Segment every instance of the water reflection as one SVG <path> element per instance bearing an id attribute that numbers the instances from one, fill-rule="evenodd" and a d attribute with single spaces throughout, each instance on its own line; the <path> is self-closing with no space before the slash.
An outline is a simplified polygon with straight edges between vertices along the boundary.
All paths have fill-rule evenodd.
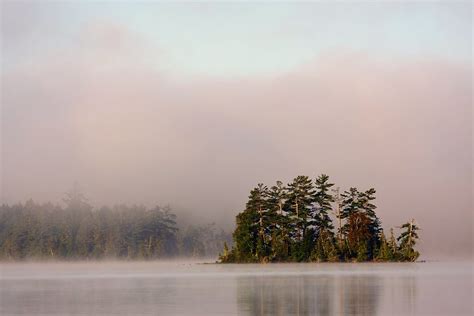
<path id="1" fill-rule="evenodd" d="M 268 277 L 242 277 L 237 280 L 237 300 L 239 311 L 246 314 L 255 315 L 332 315 L 336 314 L 343 315 L 376 315 L 380 298 L 383 294 L 383 278 L 373 275 L 351 276 L 337 276 L 331 275 L 311 276 L 300 276 Z"/>
<path id="2" fill-rule="evenodd" d="M 424 264 L 421 271 L 418 266 L 377 264 L 371 265 L 234 265 L 182 265 L 170 264 L 161 266 L 157 264 L 104 264 L 88 264 L 78 265 L 66 264 L 62 271 L 57 265 L 7 266 L 0 274 L 0 315 L 22 314 L 29 315 L 212 315 L 440 315 L 472 315 L 472 268 L 466 265 L 448 266 Z"/>
<path id="3" fill-rule="evenodd" d="M 382 279 L 376 276 L 353 276 L 339 279 L 338 293 L 336 295 L 340 296 L 342 302 L 341 306 L 344 311 L 339 314 L 352 315 L 376 315 L 379 301 L 383 294 Z"/>
<path id="4" fill-rule="evenodd" d="M 415 277 L 411 276 L 405 276 L 398 279 L 401 284 L 400 288 L 401 292 L 402 301 L 407 303 L 397 307 L 400 311 L 400 314 L 408 315 L 412 315 L 416 314 L 416 302 L 417 292 L 416 281 Z"/>
<path id="5" fill-rule="evenodd" d="M 0 302 L 0 315 L 14 314 L 29 315 L 129 315 L 143 314 L 154 315 L 158 306 L 164 305 L 173 300 L 176 290 L 176 282 L 171 279 L 162 279 L 159 283 L 141 278 L 135 279 L 105 279 L 101 280 L 85 279 L 53 280 L 24 280 L 0 282 L 1 289 Z"/>

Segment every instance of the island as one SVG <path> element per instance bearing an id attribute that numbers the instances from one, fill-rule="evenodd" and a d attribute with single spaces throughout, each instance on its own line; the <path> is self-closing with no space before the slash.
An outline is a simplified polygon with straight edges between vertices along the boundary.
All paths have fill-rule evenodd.
<path id="1" fill-rule="evenodd" d="M 328 175 L 322 174 L 313 181 L 309 176 L 298 176 L 286 186 L 280 181 L 270 188 L 261 183 L 251 190 L 245 209 L 236 216 L 236 226 L 233 236 L 234 243 L 231 250 L 225 242 L 223 251 L 219 257 L 219 263 L 255 263 L 278 262 L 364 262 L 368 261 L 385 262 L 414 262 L 419 256 L 419 252 L 414 249 L 418 236 L 419 227 L 413 219 L 398 227 L 402 231 L 396 238 L 392 227 L 388 239 L 382 227 L 381 222 L 375 211 L 377 207 L 374 203 L 376 191 L 373 187 L 363 192 L 354 187 L 341 193 L 338 187 L 333 189 L 335 183 L 330 183 Z"/>

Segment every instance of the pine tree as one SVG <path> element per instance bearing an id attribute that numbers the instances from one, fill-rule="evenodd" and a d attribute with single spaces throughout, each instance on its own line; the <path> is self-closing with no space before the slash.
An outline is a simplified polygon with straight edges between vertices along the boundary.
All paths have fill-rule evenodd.
<path id="1" fill-rule="evenodd" d="M 316 191 L 314 197 L 316 203 L 316 207 L 317 215 L 316 213 L 317 221 L 317 226 L 319 230 L 323 230 L 327 232 L 331 235 L 333 235 L 332 231 L 334 228 L 332 221 L 328 213 L 332 210 L 331 204 L 334 200 L 333 196 L 328 193 L 330 189 L 334 184 L 328 182 L 329 178 L 327 175 L 323 174 L 316 179 Z"/>
<path id="2" fill-rule="evenodd" d="M 313 206 L 315 192 L 313 184 L 310 178 L 306 176 L 299 176 L 294 179 L 292 183 L 288 184 L 287 199 L 285 205 L 285 211 L 287 211 L 289 216 L 289 229 L 291 240 L 292 240 L 290 250 L 292 258 L 297 261 L 305 261 L 309 259 L 312 249 L 312 245 L 314 241 L 314 233 L 317 222 L 317 218 L 314 217 Z"/>
<path id="3" fill-rule="evenodd" d="M 310 218 L 310 214 L 312 209 L 312 204 L 314 200 L 314 195 L 315 193 L 313 184 L 310 178 L 306 176 L 299 176 L 294 179 L 292 183 L 288 184 L 287 199 L 285 207 L 288 212 L 290 217 L 292 220 L 292 237 L 296 240 L 302 240 L 309 225 L 316 225 L 316 218 Z"/>
<path id="4" fill-rule="evenodd" d="M 388 242 L 388 245 L 393 256 L 392 260 L 398 260 L 400 256 L 399 254 L 397 242 L 396 237 L 395 239 L 393 228 L 391 228 L 390 231 L 390 238 Z"/>
<path id="5" fill-rule="evenodd" d="M 394 255 L 392 249 L 389 244 L 383 232 L 381 232 L 380 243 L 380 249 L 377 258 L 377 260 L 382 261 L 393 261 L 394 259 Z"/>
<path id="6" fill-rule="evenodd" d="M 269 214 L 266 200 L 268 193 L 267 187 L 262 184 L 258 184 L 256 188 L 252 189 L 250 193 L 248 202 L 246 204 L 246 209 L 241 213 L 237 215 L 237 226 L 233 236 L 235 242 L 236 260 L 243 262 L 261 261 L 269 252 L 268 242 L 265 234 L 265 230 L 269 220 Z"/>
<path id="7" fill-rule="evenodd" d="M 286 189 L 281 181 L 277 181 L 275 185 L 271 187 L 267 194 L 269 207 L 273 212 L 279 215 L 284 215 L 283 207 L 285 202 L 286 196 Z"/>
<path id="8" fill-rule="evenodd" d="M 255 189 L 251 191 L 249 200 L 247 204 L 247 208 L 255 209 L 258 215 L 258 235 L 256 257 L 261 260 L 268 255 L 268 239 L 266 235 L 266 230 L 270 223 L 270 215 L 267 206 L 268 206 L 267 202 L 268 190 L 267 186 L 261 183 L 259 183 Z"/>
<path id="9" fill-rule="evenodd" d="M 341 235 L 344 241 L 340 247 L 343 254 L 345 261 L 351 258 L 357 253 L 358 245 L 358 241 L 356 244 L 350 237 L 349 239 L 350 232 L 357 229 L 350 223 L 355 223 L 354 217 L 359 210 L 359 204 L 358 200 L 359 196 L 359 192 L 356 188 L 352 187 L 348 190 L 344 191 L 341 195 L 341 207 L 340 214 L 339 218 L 345 221 L 342 227 L 341 231 Z M 355 234 L 352 232 L 351 236 Z"/>
<path id="10" fill-rule="evenodd" d="M 334 200 L 331 194 L 328 193 L 330 189 L 334 184 L 328 182 L 329 177 L 323 174 L 316 179 L 316 190 L 314 198 L 315 202 L 315 216 L 317 219 L 317 235 L 315 248 L 312 253 L 311 260 L 322 261 L 330 260 L 334 262 L 337 255 L 333 230 L 334 227 L 331 220 L 329 213 L 332 209 L 331 204 Z"/>
<path id="11" fill-rule="evenodd" d="M 277 181 L 276 185 L 271 187 L 267 192 L 267 204 L 268 210 L 266 218 L 266 236 L 272 236 L 276 232 L 281 233 L 286 223 L 285 219 L 286 217 L 283 208 L 285 201 L 286 194 L 285 189 L 281 181 Z"/>
<path id="12" fill-rule="evenodd" d="M 270 260 L 280 262 L 288 261 L 289 257 L 289 249 L 291 242 L 288 236 L 288 233 L 284 225 L 279 231 L 274 231 L 271 237 L 271 245 L 270 243 L 271 249 Z"/>
<path id="13" fill-rule="evenodd" d="M 417 239 L 419 238 L 417 232 L 419 228 L 415 223 L 414 218 L 412 220 L 402 225 L 400 229 L 405 229 L 397 239 L 400 243 L 399 249 L 403 260 L 408 261 L 414 261 L 418 258 L 419 254 L 414 248 Z"/>
<path id="14" fill-rule="evenodd" d="M 288 218 L 284 210 L 284 206 L 286 198 L 286 189 L 281 181 L 277 181 L 276 185 L 272 186 L 268 192 L 267 204 L 269 211 L 268 216 L 270 224 L 267 227 L 266 235 L 270 237 L 270 246 L 272 250 L 270 256 L 270 260 L 282 261 L 287 259 L 289 247 L 288 224 Z"/>
<path id="15" fill-rule="evenodd" d="M 380 235 L 382 231 L 381 227 L 381 223 L 375 212 L 376 207 L 373 203 L 375 197 L 376 189 L 372 188 L 364 192 L 360 192 L 358 200 L 360 206 L 360 210 L 366 214 L 370 221 L 368 229 L 370 235 L 368 243 L 368 256 L 371 260 L 376 257 L 380 247 Z"/>
<path id="16" fill-rule="evenodd" d="M 346 191 L 342 194 L 343 200 L 343 208 L 341 217 L 347 219 L 346 223 L 343 227 L 343 232 L 347 239 L 349 230 L 354 231 L 354 228 L 350 228 L 350 218 L 362 220 L 361 216 L 355 216 L 355 214 L 364 214 L 363 222 L 366 227 L 367 231 L 365 243 L 366 243 L 365 248 L 369 259 L 372 259 L 376 257 L 380 244 L 380 240 L 381 224 L 375 212 L 376 207 L 373 203 L 376 191 L 372 188 L 364 192 L 360 192 L 355 188 L 350 188 L 350 190 Z M 353 251 L 360 248 L 358 245 L 355 249 L 354 244 L 350 241 L 350 247 Z M 357 223 L 353 219 L 351 223 Z M 360 226 L 356 230 L 361 230 Z M 361 225 L 359 222 L 357 225 Z"/>
<path id="17" fill-rule="evenodd" d="M 330 234 L 327 230 L 323 230 L 318 234 L 313 251 L 311 255 L 311 261 L 316 261 L 320 262 L 329 261 L 334 262 L 339 260 L 338 252 L 334 242 L 334 238 L 333 234 Z"/>
<path id="18" fill-rule="evenodd" d="M 350 191 L 345 191 L 341 195 L 342 199 L 342 205 L 341 218 L 346 219 L 351 215 L 355 213 L 360 210 L 359 209 L 360 205 L 358 200 L 360 196 L 360 194 L 357 188 L 352 187 L 348 190 Z"/>
<path id="19" fill-rule="evenodd" d="M 229 251 L 229 249 L 227 243 L 228 242 L 224 242 L 224 248 L 222 253 L 220 254 L 219 255 L 219 262 L 224 263 L 229 263 L 234 262 L 235 258 L 234 257 L 233 251 Z"/>
<path id="20" fill-rule="evenodd" d="M 252 262 L 256 261 L 255 256 L 257 247 L 258 231 L 258 226 L 255 225 L 255 222 L 258 221 L 258 214 L 252 209 L 247 209 L 240 213 L 236 217 L 236 228 L 233 234 L 236 262 Z"/>

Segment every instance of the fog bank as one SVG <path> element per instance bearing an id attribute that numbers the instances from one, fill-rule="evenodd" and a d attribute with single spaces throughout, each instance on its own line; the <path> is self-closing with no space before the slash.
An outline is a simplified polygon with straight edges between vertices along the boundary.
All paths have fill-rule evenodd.
<path id="1" fill-rule="evenodd" d="M 169 203 L 177 212 L 216 222 L 230 229 L 237 213 L 243 209 L 249 190 L 259 182 L 272 183 L 278 180 L 288 183 L 295 176 L 301 174 L 313 177 L 325 172 L 343 190 L 355 185 L 361 189 L 376 187 L 378 214 L 387 229 L 414 217 L 422 228 L 420 250 L 435 256 L 472 253 L 473 201 L 472 172 L 472 62 L 449 59 L 435 54 L 390 55 L 382 56 L 377 53 L 377 42 L 371 42 L 373 50 L 339 46 L 322 50 L 312 57 L 277 73 L 233 74 L 226 76 L 175 73 L 167 67 L 167 49 L 149 41 L 133 27 L 109 18 L 67 22 L 32 20 L 27 27 L 14 19 L 29 12 L 10 9 L 1 14 L 9 17 L 2 22 L 2 105 L 1 130 L 2 152 L 1 202 L 13 203 L 31 198 L 37 201 L 59 201 L 74 181 L 79 181 L 92 205 L 121 203 L 155 205 Z M 28 36 L 38 40 L 33 30 L 36 26 L 42 36 L 63 38 L 65 34 L 72 35 L 68 43 L 44 48 L 34 41 L 27 45 Z M 51 26 L 74 25 L 78 28 L 68 34 L 55 31 L 50 36 Z M 223 54 L 217 62 L 232 63 L 232 59 Z M 258 63 L 263 57 L 257 54 L 249 63 Z M 21 50 L 25 53 L 13 58 L 14 53 Z"/>

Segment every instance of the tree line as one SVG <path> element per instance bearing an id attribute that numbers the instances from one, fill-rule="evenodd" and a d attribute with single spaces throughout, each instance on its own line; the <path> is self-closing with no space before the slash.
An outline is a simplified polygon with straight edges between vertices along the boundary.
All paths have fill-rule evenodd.
<path id="1" fill-rule="evenodd" d="M 387 238 L 376 213 L 375 196 L 376 190 L 371 188 L 363 192 L 353 187 L 340 194 L 338 189 L 334 190 L 327 175 L 322 174 L 313 181 L 308 176 L 299 176 L 286 186 L 280 181 L 269 188 L 261 183 L 251 190 L 245 209 L 236 216 L 236 228 L 233 234 L 234 245 L 231 250 L 226 243 L 219 259 L 222 263 L 282 262 L 395 261 L 415 261 L 420 254 L 414 248 L 417 239 L 419 227 L 412 220 L 402 225 L 400 235 L 395 237 L 392 228 Z"/>
<path id="2" fill-rule="evenodd" d="M 152 207 L 119 205 L 94 209 L 79 191 L 73 190 L 64 198 L 65 208 L 51 203 L 39 204 L 31 200 L 24 203 L 0 206 L 0 259 L 7 260 L 36 259 L 157 259 L 182 257 L 216 257 L 223 246 L 224 242 L 231 242 L 231 235 L 217 228 L 215 224 L 193 225 L 181 229 L 177 223 L 177 217 L 169 207 Z"/>

